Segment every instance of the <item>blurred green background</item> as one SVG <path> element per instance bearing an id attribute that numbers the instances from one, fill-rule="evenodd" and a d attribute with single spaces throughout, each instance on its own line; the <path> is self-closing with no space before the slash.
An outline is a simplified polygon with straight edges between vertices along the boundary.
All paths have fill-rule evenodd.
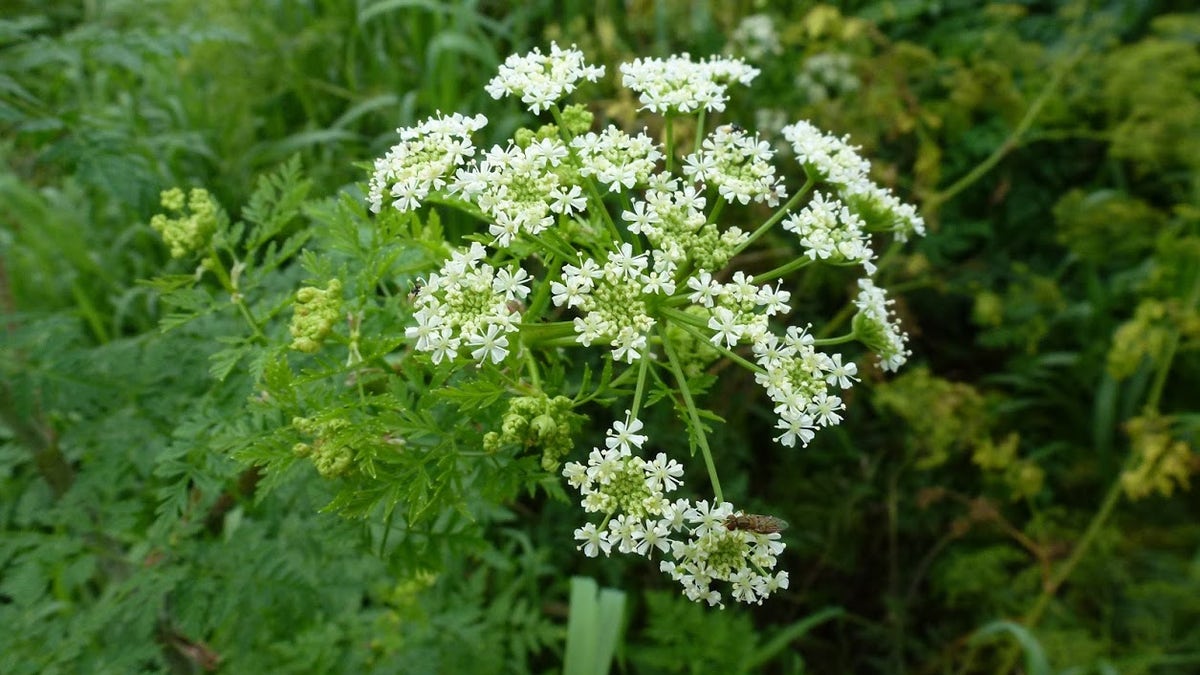
<path id="1" fill-rule="evenodd" d="M 0 1 L 0 528 L 0 673 L 267 672 L 494 673 L 561 672 L 571 575 L 586 575 L 628 594 L 614 673 L 1200 673 L 1200 499 L 1190 490 L 1200 415 L 1200 15 L 1186 2 L 976 2 L 967 0 L 818 3 L 639 1 L 497 3 L 401 0 Z M 714 610 L 690 604 L 650 563 L 583 558 L 571 542 L 578 509 L 543 490 L 494 498 L 468 532 L 387 543 L 382 520 L 322 513 L 334 490 L 312 470 L 271 482 L 230 458 L 265 424 L 244 410 L 254 382 L 246 372 L 213 379 L 208 363 L 223 317 L 165 333 L 157 329 L 165 310 L 149 280 L 171 264 L 149 222 L 163 188 L 206 186 L 236 218 L 261 176 L 297 156 L 315 197 L 360 191 L 366 164 L 396 141 L 395 130 L 439 111 L 488 114 L 480 145 L 501 142 L 532 117 L 482 90 L 504 57 L 555 41 L 576 44 L 609 75 L 583 99 L 602 121 L 638 128 L 636 100 L 618 87 L 617 64 L 641 56 L 737 54 L 763 70 L 754 86 L 736 91 L 723 118 L 773 139 L 782 125 L 805 118 L 862 146 L 877 180 L 920 208 L 931 233 L 887 254 L 883 272 L 911 337 L 912 361 L 886 379 L 862 359 L 863 384 L 851 393 L 847 420 L 802 451 L 771 442 L 771 411 L 748 374 L 726 373 L 705 403 L 727 421 L 714 432 L 726 494 L 786 518 L 791 587 L 760 607 Z M 837 271 L 817 271 L 792 290 L 801 314 L 832 316 L 852 280 Z M 673 423 L 665 413 L 647 420 L 652 438 Z M 578 446 L 591 444 L 603 428 L 584 428 Z M 282 269 L 277 286 L 293 286 L 298 275 Z"/>

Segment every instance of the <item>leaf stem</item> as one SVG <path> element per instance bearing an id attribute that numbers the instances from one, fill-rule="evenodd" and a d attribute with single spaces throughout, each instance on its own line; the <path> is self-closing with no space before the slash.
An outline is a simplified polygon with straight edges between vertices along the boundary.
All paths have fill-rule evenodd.
<path id="1" fill-rule="evenodd" d="M 791 197 L 785 204 L 778 209 L 741 244 L 735 248 L 731 257 L 736 256 L 765 234 L 768 230 L 788 213 L 804 198 L 814 185 L 814 180 L 810 175 L 798 192 Z"/>
<path id="2" fill-rule="evenodd" d="M 664 331 L 660 331 L 662 344 L 685 404 L 690 423 L 691 435 L 693 439 L 700 448 L 713 489 L 714 499 L 717 504 L 724 503 L 723 495 L 715 465 L 697 409 L 678 359 L 668 337 Z"/>

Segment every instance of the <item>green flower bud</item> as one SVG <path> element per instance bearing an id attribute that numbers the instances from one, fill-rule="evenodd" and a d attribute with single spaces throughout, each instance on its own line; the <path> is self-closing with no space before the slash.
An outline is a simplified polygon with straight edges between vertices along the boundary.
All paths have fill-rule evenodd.
<path id="1" fill-rule="evenodd" d="M 1010 490 L 1011 498 L 1015 500 L 1032 497 L 1040 491 L 1043 485 L 1045 476 L 1044 470 L 1032 460 L 1025 459 L 1011 465 L 1005 475 L 1005 480 Z"/>
<path id="2" fill-rule="evenodd" d="M 500 436 L 497 432 L 492 431 L 485 434 L 483 440 L 483 447 L 484 451 L 490 454 L 496 454 L 500 449 L 502 444 Z"/>
<path id="3" fill-rule="evenodd" d="M 291 423 L 299 432 L 316 437 L 311 443 L 298 443 L 293 446 L 293 452 L 300 457 L 309 457 L 320 474 L 324 477 L 329 478 L 344 475 L 353 468 L 355 450 L 344 442 L 345 434 L 351 427 L 349 420 L 338 418 L 327 420 L 320 420 L 316 418 L 294 417 Z"/>
<path id="4" fill-rule="evenodd" d="M 556 420 L 552 415 L 543 413 L 534 418 L 530 425 L 533 436 L 539 440 L 545 440 L 552 439 L 558 432 L 559 426 Z"/>
<path id="5" fill-rule="evenodd" d="M 333 278 L 324 290 L 313 287 L 304 287 L 297 292 L 293 318 L 289 329 L 293 339 L 289 348 L 306 353 L 313 353 L 319 350 L 322 341 L 332 332 L 332 328 L 341 315 L 342 301 L 341 293 L 342 287 L 339 280 Z"/>
<path id="6" fill-rule="evenodd" d="M 556 471 L 562 458 L 573 448 L 572 436 L 583 418 L 572 412 L 573 405 L 570 397 L 560 396 L 550 399 L 545 393 L 534 396 L 510 398 L 508 409 L 502 419 L 500 433 L 490 432 L 484 438 L 485 450 L 496 453 L 502 445 L 516 445 L 522 447 L 542 447 L 541 465 L 548 471 Z"/>
<path id="7" fill-rule="evenodd" d="M 314 447 L 312 460 L 319 473 L 326 478 L 331 478 L 341 476 L 349 470 L 353 457 L 353 452 L 349 447 L 328 443 L 318 442 Z"/>
<path id="8" fill-rule="evenodd" d="M 1112 345 L 1107 355 L 1107 369 L 1110 375 L 1118 380 L 1127 378 L 1135 372 L 1145 358 L 1158 359 L 1165 350 L 1168 342 L 1173 318 L 1168 316 L 1167 307 L 1161 302 L 1154 300 L 1143 300 L 1137 308 L 1134 317 L 1120 326 L 1114 333 Z"/>
<path id="9" fill-rule="evenodd" d="M 1126 430 L 1130 437 L 1132 451 L 1137 461 L 1136 465 L 1124 472 L 1120 478 L 1122 487 L 1130 499 L 1137 500 L 1156 492 L 1169 497 L 1177 486 L 1187 490 L 1195 456 L 1187 441 L 1173 439 L 1170 434 L 1171 422 L 1169 418 L 1155 417 L 1138 417 L 1130 420 L 1126 425 Z"/>
<path id="10" fill-rule="evenodd" d="M 527 148 L 535 139 L 535 133 L 533 130 L 526 128 L 519 128 L 514 133 L 512 139 L 515 146 L 522 149 Z"/>
<path id="11" fill-rule="evenodd" d="M 565 107 L 562 112 L 562 122 L 567 132 L 573 136 L 577 136 L 585 133 L 591 129 L 594 120 L 594 116 L 583 104 L 573 104 Z"/>
<path id="12" fill-rule="evenodd" d="M 180 258 L 191 253 L 196 253 L 207 247 L 213 235 L 218 229 L 220 214 L 219 206 L 207 191 L 199 188 L 191 190 L 186 203 L 183 191 L 177 187 L 161 192 L 160 202 L 166 210 L 177 217 L 171 217 L 166 214 L 158 214 L 152 217 L 150 224 L 152 228 L 160 234 L 169 248 L 173 258 Z"/>

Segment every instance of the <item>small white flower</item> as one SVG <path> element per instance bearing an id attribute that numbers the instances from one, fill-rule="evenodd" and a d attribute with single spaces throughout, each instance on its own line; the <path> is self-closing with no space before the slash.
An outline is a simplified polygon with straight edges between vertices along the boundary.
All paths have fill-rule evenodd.
<path id="1" fill-rule="evenodd" d="M 507 336 L 500 333 L 500 328 L 495 324 L 489 324 L 483 334 L 476 334 L 468 336 L 468 344 L 476 348 L 471 352 L 471 356 L 481 363 L 489 358 L 496 364 L 500 363 L 509 354 Z"/>
<path id="2" fill-rule="evenodd" d="M 574 327 L 577 334 L 576 341 L 585 346 L 589 346 L 595 341 L 601 338 L 607 331 L 608 327 L 603 317 L 598 313 L 592 312 L 581 318 L 578 317 L 574 319 Z"/>
<path id="3" fill-rule="evenodd" d="M 646 335 L 640 333 L 628 326 L 623 326 L 610 343 L 613 348 L 613 359 L 632 363 L 641 357 L 641 354 L 647 343 Z"/>
<path id="4" fill-rule="evenodd" d="M 807 415 L 790 410 L 784 410 L 777 423 L 776 428 L 785 432 L 774 440 L 787 447 L 793 447 L 798 439 L 804 447 L 813 439 L 815 429 L 812 418 Z"/>
<path id="5" fill-rule="evenodd" d="M 834 354 L 831 358 L 831 367 L 827 369 L 828 373 L 826 380 L 830 385 L 836 384 L 843 389 L 849 389 L 858 378 L 854 377 L 857 372 L 857 366 L 853 361 L 843 365 L 841 354 Z"/>
<path id="6" fill-rule="evenodd" d="M 504 295 L 507 299 L 515 299 L 522 300 L 531 292 L 527 285 L 532 277 L 523 269 L 518 267 L 515 273 L 508 269 L 498 270 L 492 282 L 492 288 L 493 292 Z"/>
<path id="7" fill-rule="evenodd" d="M 605 442 L 606 447 L 626 453 L 631 453 L 634 447 L 640 449 L 647 438 L 646 435 L 637 434 L 643 427 L 643 423 L 636 417 L 627 422 L 619 420 L 615 421 L 611 429 L 607 430 Z M 626 410 L 627 418 L 632 411 Z"/>
<path id="8" fill-rule="evenodd" d="M 610 252 L 608 264 L 619 276 L 628 277 L 636 280 L 648 264 L 648 255 L 644 253 L 635 255 L 630 243 L 623 243 L 619 251 Z"/>
<path id="9" fill-rule="evenodd" d="M 550 207 L 553 212 L 561 214 L 568 214 L 581 212 L 586 208 L 587 200 L 579 185 L 574 185 L 568 190 L 564 190 L 562 186 L 555 186 L 550 193 Z"/>
<path id="10" fill-rule="evenodd" d="M 569 484 L 585 493 L 584 487 L 590 487 L 591 479 L 587 474 L 587 470 L 585 466 L 577 462 L 567 462 L 563 470 L 563 475 L 567 480 Z"/>
<path id="11" fill-rule="evenodd" d="M 642 287 L 642 292 L 649 294 L 658 294 L 668 296 L 674 293 L 675 285 L 673 277 L 675 267 L 672 263 L 667 263 L 660 268 L 650 273 L 646 274 L 643 278 L 644 283 Z"/>
<path id="12" fill-rule="evenodd" d="M 658 453 L 654 461 L 643 466 L 647 476 L 647 481 L 652 490 L 666 492 L 671 492 L 679 486 L 684 472 L 683 466 L 674 460 L 669 460 L 665 453 Z"/>
<path id="13" fill-rule="evenodd" d="M 701 500 L 685 513 L 685 518 L 691 523 L 696 525 L 695 534 L 700 536 L 713 531 L 725 531 L 725 520 L 733 513 L 732 504 L 723 501 L 719 506 L 714 503 L 711 507 L 707 500 Z"/>
<path id="14" fill-rule="evenodd" d="M 428 343 L 428 349 L 431 353 L 431 359 L 434 364 L 439 364 L 443 360 L 451 361 L 457 358 L 457 353 L 461 343 L 461 339 L 453 336 L 450 328 L 443 328 L 431 337 Z"/>
<path id="15" fill-rule="evenodd" d="M 645 228 L 662 220 L 652 208 L 647 209 L 647 204 L 641 201 L 633 202 L 633 209 L 622 212 L 622 219 L 628 224 L 630 232 L 637 234 L 642 233 Z"/>
<path id="16" fill-rule="evenodd" d="M 723 341 L 726 347 L 733 347 L 738 343 L 745 328 L 738 322 L 737 317 L 732 311 L 724 307 L 716 307 L 708 323 L 708 327 L 714 331 L 714 335 L 710 338 L 713 343 L 720 345 Z"/>
<path id="17" fill-rule="evenodd" d="M 579 277 L 570 277 L 565 279 L 566 283 L 554 282 L 551 283 L 552 300 L 555 306 L 560 306 L 574 307 L 580 305 L 583 301 L 585 294 L 584 285 Z"/>
<path id="18" fill-rule="evenodd" d="M 607 532 L 603 531 L 598 531 L 594 523 L 587 523 L 581 528 L 577 528 L 574 532 L 575 539 L 584 542 L 576 548 L 582 550 L 587 557 L 597 557 L 602 551 L 607 557 L 610 553 L 612 544 L 607 538 Z"/>
<path id="19" fill-rule="evenodd" d="M 687 286 L 695 292 L 689 295 L 690 302 L 707 307 L 713 307 L 722 290 L 722 286 L 714 280 L 709 272 L 703 270 L 688 279 Z"/>
<path id="20" fill-rule="evenodd" d="M 615 540 L 621 553 L 629 553 L 635 551 L 638 538 L 643 537 L 645 532 L 644 527 L 640 520 L 621 514 L 610 520 L 608 536 L 610 541 Z"/>
<path id="21" fill-rule="evenodd" d="M 649 527 L 644 527 L 633 535 L 637 540 L 635 547 L 635 552 L 640 555 L 649 556 L 655 547 L 664 554 L 669 551 L 671 542 L 669 538 L 670 532 L 667 528 L 659 524 L 654 524 Z"/>
<path id="22" fill-rule="evenodd" d="M 806 412 L 814 418 L 817 423 L 823 426 L 831 426 L 840 423 L 842 417 L 836 412 L 844 408 L 841 398 L 837 396 L 831 396 L 823 392 L 815 395 Z"/>
<path id="23" fill-rule="evenodd" d="M 787 303 L 790 299 L 791 293 L 782 289 L 782 282 L 779 282 L 775 288 L 764 286 L 759 289 L 756 295 L 756 301 L 763 306 L 767 316 L 772 316 L 778 314 L 785 314 L 791 309 Z"/>

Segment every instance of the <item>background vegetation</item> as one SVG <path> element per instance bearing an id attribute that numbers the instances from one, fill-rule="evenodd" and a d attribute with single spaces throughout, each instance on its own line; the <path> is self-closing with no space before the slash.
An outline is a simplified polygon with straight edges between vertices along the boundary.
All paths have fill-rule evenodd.
<path id="1" fill-rule="evenodd" d="M 415 0 L 117 0 L 75 3 L 7 1 L 0 30 L 0 517 L 0 672 L 556 672 L 563 662 L 570 576 L 585 575 L 626 593 L 626 620 L 614 668 L 620 672 L 956 673 L 1189 673 L 1200 669 L 1200 501 L 1188 488 L 1200 422 L 1200 15 L 1172 2 L 898 2 L 794 3 L 613 2 L 445 3 Z M 849 406 L 849 420 L 800 452 L 770 441 L 770 411 L 750 378 L 725 373 L 704 404 L 726 420 L 714 433 L 727 494 L 785 517 L 792 587 L 761 607 L 712 610 L 689 603 L 654 569 L 626 560 L 586 560 L 570 544 L 578 509 L 536 471 L 536 458 L 516 457 L 489 480 L 475 473 L 432 495 L 405 492 L 419 481 L 404 473 L 386 495 L 322 478 L 308 463 L 262 472 L 278 421 L 253 398 L 305 389 L 243 358 L 239 315 L 208 303 L 220 288 L 180 296 L 164 274 L 191 275 L 148 226 L 163 188 L 207 187 L 265 254 L 246 286 L 277 305 L 264 332 L 284 335 L 293 290 L 314 271 L 286 242 L 342 251 L 346 236 L 312 227 L 336 209 L 361 208 L 363 165 L 395 142 L 394 130 L 438 111 L 488 114 L 483 143 L 501 140 L 529 119 L 512 102 L 494 102 L 481 88 L 506 55 L 555 41 L 575 44 L 608 69 L 640 55 L 738 53 L 764 70 L 757 83 L 734 98 L 724 118 L 765 133 L 802 117 L 862 144 L 879 180 L 917 204 L 932 228 L 928 238 L 888 254 L 886 266 L 915 355 L 898 377 L 868 371 Z M 793 289 L 803 312 L 832 316 L 847 279 L 830 272 Z M 634 100 L 605 93 L 590 106 L 601 118 L 632 125 Z M 577 448 L 594 444 L 610 414 L 598 407 L 578 435 Z M 673 419 L 649 414 L 650 437 L 668 436 Z M 459 466 L 420 466 L 420 477 L 458 475 Z M 395 520 L 381 502 L 405 504 Z"/>

